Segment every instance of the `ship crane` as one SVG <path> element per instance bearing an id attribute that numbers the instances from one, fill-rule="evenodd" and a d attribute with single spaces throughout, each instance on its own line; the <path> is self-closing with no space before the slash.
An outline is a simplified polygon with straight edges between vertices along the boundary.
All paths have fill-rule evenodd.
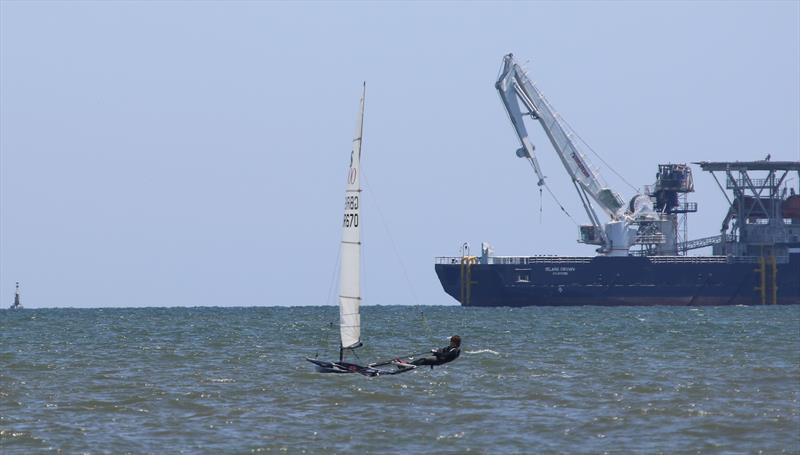
<path id="1" fill-rule="evenodd" d="M 634 203 L 628 211 L 621 196 L 609 187 L 591 164 L 574 139 L 576 135 L 556 112 L 536 86 L 530 81 L 525 72 L 516 62 L 512 53 L 504 57 L 500 75 L 495 85 L 522 147 L 517 150 L 517 156 L 528 160 L 537 176 L 539 186 L 546 186 L 545 178 L 534 152 L 535 148 L 530 139 L 524 121 L 526 116 L 539 122 L 572 180 L 584 208 L 592 224 L 581 227 L 581 242 L 600 246 L 598 253 L 612 256 L 628 254 L 628 250 L 636 241 L 638 228 L 634 215 Z M 601 223 L 591 201 L 598 205 L 611 220 L 606 223 Z M 649 198 L 641 196 L 636 199 L 645 205 L 649 205 Z"/>

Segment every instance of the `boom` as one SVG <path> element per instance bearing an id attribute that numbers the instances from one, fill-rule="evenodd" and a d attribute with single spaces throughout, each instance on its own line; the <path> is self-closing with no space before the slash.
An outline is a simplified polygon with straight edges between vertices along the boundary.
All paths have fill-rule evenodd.
<path id="1" fill-rule="evenodd" d="M 529 116 L 541 124 L 560 159 L 576 186 L 584 206 L 593 224 L 599 228 L 599 221 L 586 195 L 591 197 L 613 221 L 624 219 L 625 204 L 619 194 L 611 190 L 596 171 L 591 166 L 586 156 L 582 153 L 573 139 L 575 135 L 555 111 L 544 96 L 530 80 L 514 59 L 511 53 L 504 57 L 501 73 L 495 85 L 522 146 L 517 151 L 517 155 L 528 159 L 539 179 L 538 185 L 545 185 L 544 178 L 534 152 L 534 147 L 530 140 L 524 122 L 524 116 Z"/>

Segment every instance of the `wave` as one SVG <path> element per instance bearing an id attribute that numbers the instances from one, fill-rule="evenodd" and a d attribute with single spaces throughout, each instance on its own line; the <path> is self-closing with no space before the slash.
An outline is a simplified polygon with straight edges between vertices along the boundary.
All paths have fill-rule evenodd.
<path id="1" fill-rule="evenodd" d="M 471 351 L 465 351 L 466 354 L 479 354 L 488 353 L 499 356 L 501 354 L 496 351 L 489 349 L 479 349 L 481 350 Z"/>

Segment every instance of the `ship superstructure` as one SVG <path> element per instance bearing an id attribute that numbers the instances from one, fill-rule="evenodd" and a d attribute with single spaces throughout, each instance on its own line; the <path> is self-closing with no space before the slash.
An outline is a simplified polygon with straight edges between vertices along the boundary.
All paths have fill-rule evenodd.
<path id="1" fill-rule="evenodd" d="M 523 256 L 494 256 L 489 245 L 484 243 L 480 256 L 437 257 L 435 269 L 445 291 L 464 305 L 486 306 L 567 305 L 648 305 L 800 304 L 800 197 L 795 189 L 800 181 L 800 162 L 763 160 L 748 162 L 706 162 L 694 163 L 714 176 L 730 207 L 718 235 L 694 240 L 687 239 L 687 216 L 697 211 L 697 204 L 688 201 L 688 194 L 694 191 L 692 168 L 686 164 L 659 164 L 655 182 L 625 201 L 619 194 L 607 185 L 597 169 L 589 161 L 578 136 L 558 114 L 510 54 L 504 57 L 501 73 L 495 85 L 521 145 L 515 154 L 529 162 L 536 175 L 538 186 L 548 189 L 524 120 L 535 121 L 542 127 L 573 183 L 590 222 L 580 227 L 579 242 L 598 246 L 595 257 Z M 689 250 L 712 247 L 712 256 L 688 256 Z M 720 182 L 717 173 L 723 174 L 725 185 Z M 607 219 L 601 219 L 596 206 Z"/>

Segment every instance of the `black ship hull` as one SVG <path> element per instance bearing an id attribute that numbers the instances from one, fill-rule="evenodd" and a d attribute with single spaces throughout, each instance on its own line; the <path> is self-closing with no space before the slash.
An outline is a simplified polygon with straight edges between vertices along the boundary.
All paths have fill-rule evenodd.
<path id="1" fill-rule="evenodd" d="M 759 258 L 754 262 L 736 262 L 724 257 L 574 257 L 529 257 L 491 258 L 494 263 L 481 263 L 474 258 L 440 258 L 434 269 L 445 291 L 463 305 L 484 307 L 497 306 L 521 307 L 526 306 L 575 306 L 582 305 L 627 306 L 667 305 L 680 306 L 754 305 L 769 304 L 800 304 L 800 254 L 793 253 L 783 258 Z"/>

